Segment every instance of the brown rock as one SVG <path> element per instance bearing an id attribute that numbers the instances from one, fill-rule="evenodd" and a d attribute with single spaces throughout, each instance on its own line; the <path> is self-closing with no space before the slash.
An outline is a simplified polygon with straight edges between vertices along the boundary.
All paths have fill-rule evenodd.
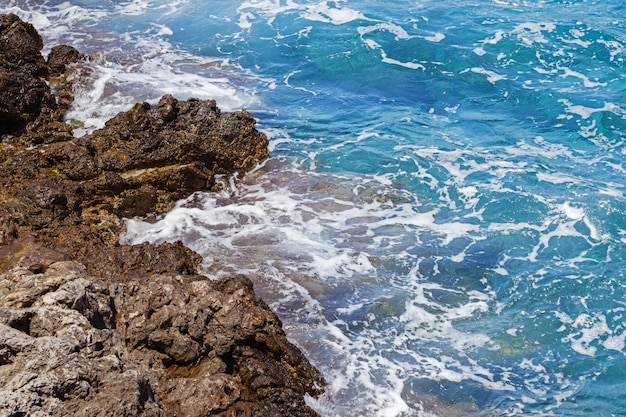
<path id="1" fill-rule="evenodd" d="M 37 76 L 42 76 L 46 75 L 46 67 L 45 62 L 39 51 L 43 48 L 43 42 L 41 37 L 33 26 L 29 23 L 22 21 L 16 14 L 9 14 L 5 15 L 0 15 L 0 42 L 2 46 L 0 50 L 0 56 L 2 67 L 9 71 L 20 71 Z"/>
<path id="2" fill-rule="evenodd" d="M 6 15 L 0 15 L 0 134 L 20 131 L 24 129 L 27 123 L 35 119 L 40 112 L 43 104 L 54 107 L 54 100 L 47 85 L 40 77 L 45 76 L 48 71 L 44 60 L 40 53 L 43 46 L 42 39 L 31 24 L 21 21 L 18 16 L 11 14 Z"/>
<path id="3" fill-rule="evenodd" d="M 138 274 L 124 282 L 107 283 L 89 274 L 80 262 L 62 260 L 64 255 L 34 246 L 22 255 L 13 268 L 0 275 L 0 392 L 0 414 L 22 415 L 81 415 L 170 416 L 248 415 L 315 416 L 302 400 L 305 393 L 319 394 L 320 375 L 286 338 L 279 319 L 253 292 L 252 282 L 241 276 L 215 282 L 197 275 Z"/>
<path id="4" fill-rule="evenodd" d="M 68 65 L 79 61 L 85 58 L 85 56 L 73 47 L 68 45 L 60 45 L 52 48 L 47 59 L 47 64 L 50 75 L 60 75 L 64 74 Z"/>
<path id="5" fill-rule="evenodd" d="M 211 189 L 215 184 L 215 174 L 231 174 L 238 170 L 248 170 L 267 157 L 267 138 L 254 128 L 255 120 L 245 111 L 222 114 L 214 101 L 205 101 L 194 99 L 181 102 L 166 94 L 157 105 L 137 104 L 128 112 L 121 113 L 106 123 L 105 127 L 80 140 L 80 144 L 91 152 L 100 172 L 112 172 L 118 175 L 100 178 L 93 185 L 119 195 L 111 203 L 118 215 L 129 217 L 143 215 L 195 191 Z M 226 131 L 223 126 L 230 126 Z M 145 207 L 139 205 L 140 200 Z"/>

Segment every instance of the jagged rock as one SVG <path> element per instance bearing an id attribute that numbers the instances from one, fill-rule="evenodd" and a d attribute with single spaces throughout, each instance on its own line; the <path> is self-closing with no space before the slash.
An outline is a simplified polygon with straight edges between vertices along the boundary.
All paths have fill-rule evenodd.
<path id="1" fill-rule="evenodd" d="M 27 223 L 47 236 L 64 236 L 56 230 L 70 222 L 81 221 L 90 227 L 100 227 L 109 240 L 114 243 L 120 226 L 119 217 L 144 216 L 149 213 L 165 211 L 175 201 L 199 190 L 210 190 L 216 187 L 216 175 L 248 170 L 261 160 L 267 158 L 268 138 L 254 128 L 255 120 L 245 111 L 222 114 L 214 102 L 191 99 L 180 102 L 167 94 L 157 105 L 138 104 L 129 111 L 121 113 L 107 123 L 105 127 L 88 136 L 59 141 L 35 148 L 31 146 L 17 152 L 13 149 L 0 149 L 0 155 L 5 154 L 5 162 L 0 168 L 3 175 L 0 182 L 6 190 L 13 190 L 17 198 L 26 203 Z M 71 241 L 62 243 L 82 250 L 83 234 L 89 238 L 89 229 L 72 237 Z"/>
<path id="2" fill-rule="evenodd" d="M 21 255 L 12 268 L 0 274 L 0 415 L 51 415 L 192 416 L 227 415 L 236 411 L 246 416 L 268 415 L 311 416 L 315 415 L 303 402 L 304 393 L 319 393 L 315 384 L 317 372 L 286 338 L 279 319 L 253 292 L 252 283 L 242 275 L 216 282 L 199 275 L 170 275 L 139 273 L 123 282 L 107 282 L 89 274 L 83 264 L 73 260 L 65 260 L 63 255 L 34 245 Z"/>
<path id="3" fill-rule="evenodd" d="M 49 72 L 49 75 L 60 75 L 64 74 L 69 64 L 75 63 L 85 58 L 86 56 L 71 46 L 67 45 L 59 45 L 52 48 L 47 58 L 47 64 Z"/>
<path id="4" fill-rule="evenodd" d="M 167 94 L 154 107 L 147 103 L 137 104 L 128 112 L 121 113 L 106 123 L 105 127 L 80 140 L 79 144 L 92 153 L 94 162 L 100 172 L 109 173 L 108 177 L 102 176 L 93 186 L 105 188 L 107 192 L 118 194 L 112 204 L 119 215 L 129 217 L 152 211 L 158 206 L 180 198 L 200 189 L 211 189 L 215 184 L 215 175 L 248 170 L 267 157 L 267 138 L 253 127 L 256 122 L 247 111 L 222 114 L 214 101 L 191 99 L 181 102 Z M 148 206 L 144 208 L 138 206 L 138 202 Z"/>
<path id="5" fill-rule="evenodd" d="M 221 113 L 215 102 L 192 99 L 181 101 L 165 95 L 157 105 L 139 104 L 111 119 L 103 129 L 76 140 L 70 127 L 61 118 L 71 98 L 66 80 L 67 64 L 81 58 L 80 53 L 67 47 L 53 48 L 46 64 L 39 52 L 43 43 L 33 27 L 13 15 L 0 15 L 0 254 L 0 416 L 42 416 L 316 416 L 303 400 L 306 394 L 318 396 L 323 381 L 319 373 L 287 339 L 277 316 L 254 293 L 251 281 L 241 275 L 215 282 L 196 273 L 202 257 L 179 243 L 120 245 L 118 238 L 124 216 L 144 216 L 165 211 L 177 200 L 195 191 L 220 189 L 216 176 L 246 171 L 267 156 L 268 139 L 254 128 L 255 121 L 247 111 Z M 43 80 L 49 69 L 54 79 L 52 92 Z M 60 106 L 52 94 L 62 94 Z"/>
<path id="6" fill-rule="evenodd" d="M 45 76 L 47 72 L 47 66 L 39 51 L 44 47 L 40 36 L 32 25 L 23 21 L 13 14 L 0 15 L 0 134 L 18 132 L 24 129 L 27 123 L 35 119 L 41 110 L 42 104 L 49 106 L 54 106 L 54 100 L 48 87 L 41 77 Z"/>

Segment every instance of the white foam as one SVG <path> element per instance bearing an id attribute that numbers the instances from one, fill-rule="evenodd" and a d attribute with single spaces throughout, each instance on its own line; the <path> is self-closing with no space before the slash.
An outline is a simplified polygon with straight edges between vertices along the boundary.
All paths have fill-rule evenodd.
<path id="1" fill-rule="evenodd" d="M 381 61 L 388 64 L 400 66 L 410 69 L 417 70 L 425 70 L 425 66 L 423 64 L 413 61 L 402 61 L 389 57 L 387 53 L 377 41 L 367 38 L 366 35 L 372 34 L 380 31 L 394 34 L 396 40 L 407 40 L 414 37 L 410 35 L 401 27 L 391 23 L 378 23 L 370 26 L 361 26 L 356 29 L 365 45 L 372 49 L 379 50 L 381 55 Z"/>
<path id="2" fill-rule="evenodd" d="M 359 11 L 348 7 L 342 7 L 340 1 L 334 1 L 332 7 L 327 0 L 316 4 L 300 4 L 290 0 L 283 2 L 279 0 L 249 0 L 242 3 L 237 10 L 239 14 L 239 26 L 243 29 L 249 29 L 253 26 L 251 20 L 255 20 L 258 17 L 264 17 L 267 24 L 272 25 L 277 16 L 292 11 L 298 11 L 302 18 L 311 21 L 340 25 L 352 22 L 356 20 L 370 20 Z"/>
<path id="3" fill-rule="evenodd" d="M 247 12 L 242 12 L 244 13 L 240 13 L 239 19 L 239 23 L 238 24 L 240 28 L 245 29 L 250 29 L 252 26 L 252 22 L 251 24 L 250 19 L 252 19 L 255 17 L 254 14 Z"/>
<path id="4" fill-rule="evenodd" d="M 622 353 L 626 345 L 626 332 L 622 332 L 621 334 L 607 337 L 602 344 L 606 349 L 613 350 Z"/>
<path id="5" fill-rule="evenodd" d="M 425 70 L 425 66 L 421 64 L 414 62 L 404 62 L 394 59 L 388 57 L 385 51 L 381 49 L 381 52 L 382 62 L 390 64 L 396 65 L 415 70 Z"/>
<path id="6" fill-rule="evenodd" d="M 583 81 L 583 85 L 588 88 L 604 87 L 607 86 L 607 82 L 602 82 L 592 81 L 585 75 L 567 68 L 563 67 L 559 67 L 559 70 L 563 72 L 562 76 L 563 78 L 572 77 L 577 78 Z"/>
<path id="7" fill-rule="evenodd" d="M 539 181 L 549 182 L 553 184 L 558 184 L 577 183 L 578 179 L 570 175 L 559 173 L 555 173 L 537 172 L 536 176 Z"/>
<path id="8" fill-rule="evenodd" d="M 626 111 L 619 106 L 613 103 L 609 102 L 604 102 L 603 107 L 597 108 L 593 108 L 580 105 L 576 105 L 572 103 L 566 99 L 559 99 L 558 101 L 566 106 L 565 112 L 577 115 L 583 118 L 583 119 L 587 119 L 593 115 L 594 113 L 607 111 L 622 116 L 626 115 Z"/>
<path id="9" fill-rule="evenodd" d="M 561 209 L 565 214 L 568 218 L 575 220 L 579 220 L 585 217 L 585 212 L 583 209 L 570 206 L 569 202 L 568 201 L 560 206 Z"/>
<path id="10" fill-rule="evenodd" d="M 413 38 L 403 28 L 397 25 L 390 23 L 379 23 L 369 26 L 361 26 L 357 28 L 357 31 L 360 35 L 362 37 L 367 34 L 380 31 L 387 32 L 394 34 L 396 40 L 407 40 Z"/>
<path id="11" fill-rule="evenodd" d="M 441 42 L 444 38 L 445 40 L 445 36 L 443 33 L 437 32 L 430 36 L 425 36 L 424 39 L 428 41 L 436 43 Z"/>
<path id="12" fill-rule="evenodd" d="M 481 67 L 474 67 L 470 69 L 473 73 L 482 74 L 487 76 L 487 79 L 490 83 L 494 84 L 499 81 L 506 80 L 506 76 L 497 73 L 493 71 L 487 70 Z"/>
<path id="13" fill-rule="evenodd" d="M 330 23 L 334 25 L 340 25 L 357 20 L 368 20 L 362 13 L 356 10 L 345 7 L 330 7 L 327 1 L 324 1 L 316 5 L 307 6 L 306 10 L 302 15 L 303 18 L 313 21 L 317 21 L 326 23 Z M 337 6 L 339 2 L 335 2 L 335 6 Z"/>
<path id="14" fill-rule="evenodd" d="M 527 46 L 531 46 L 535 43 L 548 43 L 548 41 L 545 37 L 545 34 L 554 31 L 556 27 L 556 24 L 552 22 L 526 22 L 516 26 L 511 33 L 516 36 L 520 40 Z"/>
<path id="15" fill-rule="evenodd" d="M 250 0 L 248 1 L 243 1 L 241 5 L 237 8 L 237 11 L 240 15 L 239 19 L 240 23 L 243 21 L 244 26 L 250 23 L 250 19 L 255 19 L 258 17 L 263 17 L 268 25 L 271 25 L 279 14 L 283 14 L 292 10 L 306 10 L 306 5 L 297 4 L 292 0 L 288 0 L 284 2 L 280 0 Z M 243 27 L 245 29 L 249 29 L 249 27 Z"/>
<path id="16" fill-rule="evenodd" d="M 584 41 L 580 39 L 576 38 L 577 39 L 562 39 L 562 40 L 564 43 L 575 44 L 580 46 L 584 48 L 588 48 L 592 43 L 591 41 Z"/>
<path id="17" fill-rule="evenodd" d="M 84 125 L 75 131 L 75 135 L 80 136 L 102 127 L 107 120 L 119 112 L 127 110 L 136 102 L 156 102 L 163 94 L 171 94 L 181 100 L 191 97 L 203 99 L 215 99 L 222 110 L 229 111 L 253 106 L 256 102 L 253 96 L 234 86 L 231 80 L 226 77 L 227 73 L 220 69 L 228 65 L 226 61 L 196 56 L 175 49 L 168 43 L 159 38 L 159 34 L 168 33 L 169 28 L 162 26 L 156 26 L 157 36 L 151 39 L 139 39 L 134 46 L 144 51 L 140 57 L 111 55 L 81 65 L 75 80 L 75 100 L 66 115 L 66 119 L 79 121 Z"/>
<path id="18" fill-rule="evenodd" d="M 163 94 L 171 94 L 182 100 L 191 97 L 203 99 L 215 99 L 221 108 L 226 111 L 249 107 L 255 103 L 254 98 L 235 88 L 228 79 L 206 77 L 196 73 L 183 71 L 176 68 L 177 62 L 186 66 L 190 64 L 185 58 L 185 54 L 168 53 L 163 55 L 157 55 L 131 65 L 107 61 L 97 61 L 88 63 L 82 66 L 87 72 L 79 72 L 82 76 L 76 77 L 75 90 L 75 100 L 66 115 L 66 120 L 79 121 L 83 126 L 75 131 L 75 135 L 80 136 L 102 127 L 107 120 L 119 112 L 128 110 L 134 103 L 145 101 L 155 103 Z M 197 62 L 199 66 L 203 65 L 198 58 Z M 210 59 L 206 63 L 212 63 Z"/>
<path id="19" fill-rule="evenodd" d="M 504 39 L 506 35 L 505 31 L 501 30 L 497 30 L 494 34 L 493 37 L 487 38 L 481 41 L 480 42 L 484 45 L 494 45 L 498 43 L 503 39 Z"/>
<path id="20" fill-rule="evenodd" d="M 174 34 L 174 33 L 171 28 L 163 24 L 150 23 L 151 26 L 157 29 L 155 36 L 170 36 Z"/>
<path id="21" fill-rule="evenodd" d="M 544 137 L 536 136 L 531 143 L 524 141 L 520 141 L 513 147 L 507 147 L 506 152 L 512 155 L 527 155 L 537 157 L 544 157 L 552 159 L 567 158 L 579 164 L 584 164 L 589 163 L 589 159 L 572 151 L 572 149 L 560 143 L 556 143 L 548 142 Z M 566 175 L 564 174 L 556 174 L 559 175 Z"/>
<path id="22" fill-rule="evenodd" d="M 590 356 L 595 356 L 597 349 L 597 345 L 603 335 L 610 334 L 611 332 L 606 321 L 606 317 L 602 314 L 596 315 L 595 317 L 585 313 L 578 316 L 574 321 L 573 326 L 577 331 L 563 340 L 569 341 L 573 350 L 583 355 Z"/>
<path id="23" fill-rule="evenodd" d="M 473 51 L 476 55 L 481 56 L 485 55 L 487 52 L 483 49 L 485 48 L 479 47 L 477 47 L 473 49 Z"/>
<path id="24" fill-rule="evenodd" d="M 149 0 L 132 0 L 134 1 L 122 2 L 115 6 L 118 12 L 122 15 L 136 16 L 144 14 L 148 10 L 149 4 Z"/>

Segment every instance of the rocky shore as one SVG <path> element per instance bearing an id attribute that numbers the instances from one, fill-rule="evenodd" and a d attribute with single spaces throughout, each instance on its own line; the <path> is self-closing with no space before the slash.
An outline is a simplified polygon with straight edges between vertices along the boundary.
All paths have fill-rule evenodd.
<path id="1" fill-rule="evenodd" d="M 192 99 L 181 101 L 166 95 L 155 105 L 141 103 L 111 119 L 101 131 L 76 139 L 62 117 L 73 99 L 71 86 L 67 79 L 74 63 L 86 58 L 70 46 L 53 47 L 46 61 L 41 54 L 42 40 L 33 26 L 14 15 L 0 15 L 0 416 L 315 416 L 315 412 L 305 404 L 305 397 L 321 395 L 322 377 L 285 335 L 278 317 L 255 295 L 251 281 L 242 275 L 216 281 L 197 274 L 200 256 L 179 243 L 121 245 L 118 239 L 123 217 L 146 216 L 164 212 L 176 201 L 198 190 L 219 190 L 218 177 L 248 170 L 268 156 L 266 136 L 255 129 L 255 119 L 245 111 L 222 113 L 215 102 Z"/>

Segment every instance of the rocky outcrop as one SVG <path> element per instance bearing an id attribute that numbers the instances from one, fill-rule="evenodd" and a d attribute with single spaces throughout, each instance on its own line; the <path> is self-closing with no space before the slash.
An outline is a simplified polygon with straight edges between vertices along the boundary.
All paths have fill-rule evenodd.
<path id="1" fill-rule="evenodd" d="M 21 204 L 20 215 L 24 217 L 17 223 L 35 229 L 43 239 L 53 238 L 56 242 L 80 251 L 84 249 L 84 241 L 93 241 L 96 237 L 110 246 L 116 243 L 120 226 L 119 217 L 144 216 L 148 213 L 161 212 L 170 207 L 173 202 L 198 190 L 209 190 L 219 188 L 215 177 L 249 169 L 267 156 L 267 138 L 254 128 L 255 120 L 245 111 L 222 114 L 214 101 L 189 100 L 180 102 L 171 96 L 164 96 L 157 105 L 139 104 L 109 121 L 104 128 L 80 139 L 66 137 L 69 128 L 55 130 L 56 140 L 40 141 L 39 130 L 29 130 L 39 119 L 28 126 L 28 134 L 11 138 L 0 152 L 5 158 L 1 168 L 5 174 L 0 179 L 0 185 L 13 193 L 13 197 Z M 68 240 L 62 240 L 65 233 L 57 229 L 65 229 L 69 223 L 77 232 Z M 14 149 L 24 147 L 16 154 Z"/>
<path id="2" fill-rule="evenodd" d="M 79 52 L 67 46 L 53 48 L 46 62 L 39 53 L 43 42 L 33 27 L 11 14 L 0 18 L 0 415 L 229 416 L 315 416 L 304 400 L 306 395 L 317 396 L 323 383 L 320 374 L 287 339 L 277 316 L 254 294 L 251 281 L 241 276 L 215 281 L 196 273 L 201 257 L 179 243 L 121 245 L 118 240 L 122 217 L 151 215 L 168 209 L 174 201 L 199 190 L 219 190 L 217 178 L 248 170 L 267 156 L 267 138 L 254 128 L 255 121 L 247 111 L 222 113 L 213 101 L 192 100 L 180 101 L 165 95 L 157 105 L 142 103 L 110 120 L 103 129 L 81 138 L 73 138 L 71 127 L 61 119 L 72 98 L 70 87 L 64 81 L 74 62 L 83 58 Z"/>
<path id="3" fill-rule="evenodd" d="M 143 416 L 274 415 L 309 416 L 315 414 L 302 403 L 303 394 L 318 392 L 311 382 L 316 372 L 297 349 L 287 341 L 278 318 L 253 292 L 252 283 L 242 275 L 218 282 L 196 275 L 137 273 L 121 282 L 111 282 L 88 273 L 84 265 L 48 248 L 30 244 L 18 254 L 10 252 L 4 255 L 18 259 L 0 278 L 0 408 L 0 413 L 8 415 Z"/>

